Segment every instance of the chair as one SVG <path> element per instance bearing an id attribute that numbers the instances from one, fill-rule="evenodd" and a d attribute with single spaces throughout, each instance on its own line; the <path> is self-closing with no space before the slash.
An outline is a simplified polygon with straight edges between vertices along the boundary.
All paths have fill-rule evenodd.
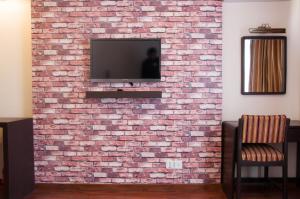
<path id="1" fill-rule="evenodd" d="M 273 166 L 281 166 L 283 172 L 282 195 L 282 199 L 287 199 L 287 167 L 288 151 L 286 138 L 289 125 L 290 121 L 285 115 L 272 115 L 268 116 L 258 115 L 243 115 L 239 120 L 238 136 L 237 159 L 237 171 L 236 198 L 240 199 L 241 193 L 241 168 L 244 166 L 259 166 L 264 167 L 264 176 L 267 180 L 268 176 L 268 167 Z M 269 144 L 281 144 L 283 150 L 278 150 Z"/>

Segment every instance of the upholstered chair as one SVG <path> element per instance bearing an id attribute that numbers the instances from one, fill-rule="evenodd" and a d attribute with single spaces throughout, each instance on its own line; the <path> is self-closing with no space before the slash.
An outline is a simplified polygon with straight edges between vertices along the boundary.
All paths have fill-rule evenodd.
<path id="1" fill-rule="evenodd" d="M 241 195 L 241 168 L 246 167 L 253 166 L 264 167 L 264 171 L 265 178 L 268 178 L 268 168 L 271 166 L 281 166 L 283 173 L 282 177 L 283 181 L 282 186 L 282 198 L 287 199 L 287 167 L 288 151 L 286 137 L 288 128 L 290 121 L 285 115 L 243 115 L 239 120 L 239 125 L 237 142 L 238 146 L 236 163 L 237 163 L 236 199 L 240 199 Z M 273 144 L 277 144 L 281 145 L 281 150 L 274 147 Z"/>

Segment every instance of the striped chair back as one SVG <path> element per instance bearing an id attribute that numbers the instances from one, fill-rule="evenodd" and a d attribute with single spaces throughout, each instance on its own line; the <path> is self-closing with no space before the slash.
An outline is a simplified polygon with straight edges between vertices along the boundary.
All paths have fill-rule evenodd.
<path id="1" fill-rule="evenodd" d="M 286 123 L 287 119 L 285 115 L 269 115 L 271 116 L 265 115 L 243 115 L 242 118 L 243 122 L 242 133 L 242 143 L 283 143 L 285 139 L 286 127 Z"/>

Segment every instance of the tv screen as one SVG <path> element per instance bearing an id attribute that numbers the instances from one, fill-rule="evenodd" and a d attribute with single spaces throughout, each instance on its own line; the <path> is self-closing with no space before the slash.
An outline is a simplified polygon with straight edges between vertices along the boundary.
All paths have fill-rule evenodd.
<path id="1" fill-rule="evenodd" d="M 93 81 L 106 82 L 104 81 L 114 82 L 159 81 L 161 77 L 160 73 L 161 45 L 161 41 L 158 39 L 96 39 L 91 41 L 91 80 Z"/>

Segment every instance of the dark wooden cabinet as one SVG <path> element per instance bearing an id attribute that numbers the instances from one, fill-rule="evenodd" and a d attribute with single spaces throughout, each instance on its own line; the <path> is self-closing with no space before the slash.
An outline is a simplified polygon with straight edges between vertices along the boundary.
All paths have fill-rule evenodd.
<path id="1" fill-rule="evenodd" d="M 23 199 L 27 195 L 33 191 L 34 187 L 34 167 L 33 144 L 33 120 L 30 118 L 0 118 L 0 128 L 3 128 L 3 141 L 4 163 L 4 193 L 5 199 Z"/>

